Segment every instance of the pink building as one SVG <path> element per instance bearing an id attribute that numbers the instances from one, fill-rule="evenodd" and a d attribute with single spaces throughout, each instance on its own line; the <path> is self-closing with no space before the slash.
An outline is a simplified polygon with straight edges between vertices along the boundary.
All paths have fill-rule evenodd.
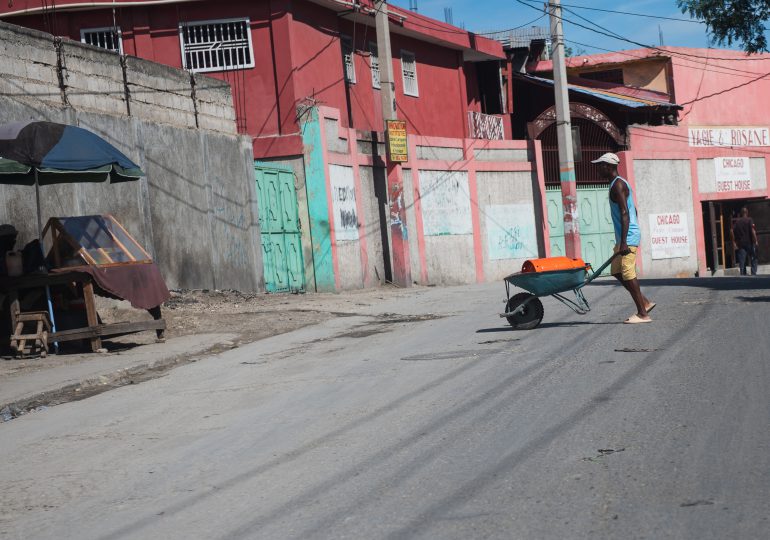
<path id="1" fill-rule="evenodd" d="M 569 58 L 570 98 L 583 160 L 577 163 L 578 183 L 584 191 L 604 189 L 589 162 L 594 156 L 609 150 L 620 153 L 623 173 L 636 188 L 643 238 L 642 274 L 648 276 L 692 276 L 736 266 L 730 236 L 731 220 L 744 205 L 755 220 L 760 241 L 759 256 L 761 264 L 770 262 L 770 205 L 768 201 L 768 154 L 770 150 L 770 110 L 766 104 L 770 89 L 770 79 L 765 78 L 770 66 L 770 54 L 748 56 L 738 51 L 664 47 Z M 527 74 L 513 74 L 515 102 L 513 117 L 513 136 L 528 134 L 542 141 L 547 185 L 552 182 L 549 166 L 556 143 L 550 139 L 553 126 L 547 110 L 552 104 L 539 89 L 545 83 L 538 78 L 550 79 L 553 67 L 551 61 L 532 61 L 527 67 Z M 548 206 L 551 229 L 557 224 Z M 606 223 L 607 216 L 597 215 L 598 221 Z M 589 224 L 586 236 L 593 234 Z"/>

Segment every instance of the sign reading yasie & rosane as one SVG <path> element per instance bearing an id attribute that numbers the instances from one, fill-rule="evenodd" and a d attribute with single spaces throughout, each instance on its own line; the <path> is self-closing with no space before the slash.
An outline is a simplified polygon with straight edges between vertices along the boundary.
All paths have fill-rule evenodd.
<path id="1" fill-rule="evenodd" d="M 690 147 L 761 147 L 770 146 L 770 128 L 766 127 L 692 127 L 688 129 L 688 141 Z"/>

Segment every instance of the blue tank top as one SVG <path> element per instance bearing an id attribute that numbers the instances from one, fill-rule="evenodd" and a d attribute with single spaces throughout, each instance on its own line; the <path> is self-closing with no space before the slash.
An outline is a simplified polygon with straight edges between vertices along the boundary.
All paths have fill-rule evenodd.
<path id="1" fill-rule="evenodd" d="M 617 175 L 610 186 L 610 193 L 615 183 L 618 179 L 622 180 L 626 185 L 628 189 L 627 205 L 629 217 L 629 226 L 626 241 L 627 246 L 639 246 L 641 237 L 638 221 L 637 213 L 634 202 L 632 189 L 626 180 Z M 614 227 L 616 244 L 620 246 L 621 240 L 622 228 L 620 206 L 610 198 L 609 199 L 613 223 Z"/>

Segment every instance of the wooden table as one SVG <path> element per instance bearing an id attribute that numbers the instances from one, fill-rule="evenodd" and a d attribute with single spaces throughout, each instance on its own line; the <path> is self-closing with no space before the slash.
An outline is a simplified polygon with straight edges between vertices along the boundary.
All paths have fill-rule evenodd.
<path id="1" fill-rule="evenodd" d="M 94 296 L 94 289 L 92 276 L 86 272 L 69 271 L 41 274 L 33 274 L 17 277 L 5 277 L 0 282 L 0 292 L 8 295 L 10 303 L 11 319 L 14 329 L 16 313 L 20 313 L 19 291 L 33 289 L 43 289 L 47 286 L 81 284 L 86 311 L 87 326 L 82 328 L 60 331 L 49 334 L 48 343 L 71 341 L 86 339 L 90 341 L 92 351 L 96 352 L 102 348 L 101 337 L 118 336 L 143 331 L 154 330 L 159 340 L 163 338 L 166 325 L 161 316 L 160 307 L 148 310 L 153 317 L 153 321 L 128 322 L 108 324 L 99 324 L 97 314 Z"/>

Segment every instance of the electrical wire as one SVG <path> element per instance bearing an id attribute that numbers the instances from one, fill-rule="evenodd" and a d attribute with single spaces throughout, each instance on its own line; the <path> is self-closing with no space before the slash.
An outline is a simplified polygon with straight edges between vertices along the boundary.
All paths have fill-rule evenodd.
<path id="1" fill-rule="evenodd" d="M 710 58 L 705 56 L 666 49 L 632 40 L 590 21 L 587 22 L 603 30 L 598 30 L 562 16 L 552 15 L 562 21 L 598 34 L 621 41 L 627 42 L 643 48 L 659 51 L 668 55 L 674 54 L 685 57 L 701 59 L 707 59 L 711 61 L 723 60 L 731 62 L 742 61 L 749 61 L 753 62 L 770 60 L 770 55 L 758 58 L 743 58 L 721 59 Z M 514 0 L 518 3 L 536 11 L 540 11 L 540 8 L 523 0 Z M 569 10 L 565 10 L 584 20 L 588 20 Z"/>
<path id="2" fill-rule="evenodd" d="M 678 18 L 662 16 L 631 12 L 596 8 L 581 6 L 570 4 L 561 4 L 562 7 L 567 8 L 573 8 L 600 12 L 650 18 L 656 19 L 699 24 L 707 24 L 703 21 L 690 19 Z"/>

